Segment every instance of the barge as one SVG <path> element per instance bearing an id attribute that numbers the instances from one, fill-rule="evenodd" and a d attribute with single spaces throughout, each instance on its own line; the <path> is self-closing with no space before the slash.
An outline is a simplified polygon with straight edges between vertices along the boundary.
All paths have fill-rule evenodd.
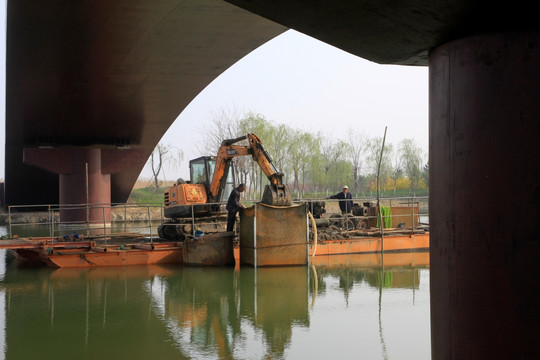
<path id="1" fill-rule="evenodd" d="M 52 267 L 62 268 L 67 267 L 92 267 L 138 265 L 169 264 L 182 263 L 182 244 L 178 242 L 163 242 L 103 245 L 99 245 L 94 241 L 78 241 L 74 242 L 48 238 L 25 238 L 27 239 L 7 240 L 0 242 L 0 248 L 9 249 L 15 252 L 17 257 L 30 262 L 41 262 Z"/>
<path id="2" fill-rule="evenodd" d="M 277 208 L 263 204 L 257 204 L 240 212 L 240 241 L 235 240 L 235 233 L 222 231 L 197 235 L 176 241 L 144 236 L 139 233 L 110 234 L 82 237 L 46 237 L 4 240 L 0 241 L 0 249 L 11 249 L 19 258 L 43 263 L 56 268 L 168 264 L 177 264 L 191 266 L 218 266 L 246 264 L 252 266 L 296 266 L 316 263 L 318 258 L 354 254 L 429 253 L 429 227 L 423 227 L 418 223 L 416 207 L 404 210 L 411 213 L 410 217 L 401 216 L 395 227 L 382 229 L 373 227 L 361 217 L 328 218 L 334 223 L 321 227 L 303 204 Z M 306 217 L 306 213 L 311 220 L 311 226 Z"/>
<path id="3" fill-rule="evenodd" d="M 319 242 L 311 242 L 310 247 L 310 256 L 317 256 L 339 255 L 362 254 L 385 253 L 420 252 L 429 252 L 429 231 L 424 233 L 404 234 L 395 234 L 380 236 L 373 236 L 355 237 L 344 239 L 332 239 Z"/>
<path id="4" fill-rule="evenodd" d="M 185 242 L 146 242 L 129 244 L 99 245 L 94 241 L 87 241 L 67 242 L 49 238 L 34 238 L 0 241 L 0 248 L 13 250 L 18 257 L 28 261 L 41 262 L 53 267 L 61 268 L 68 267 L 92 267 L 138 265 L 171 264 L 183 264 L 192 266 L 229 265 L 240 265 L 240 245 L 233 245 L 234 233 L 214 234 L 205 235 L 206 239 L 192 240 Z M 339 255 L 365 254 L 380 254 L 383 248 L 385 254 L 428 253 L 429 249 L 429 232 L 419 234 L 396 234 L 386 235 L 382 238 L 377 236 L 354 237 L 346 239 L 334 239 L 318 242 L 312 241 L 309 245 L 310 262 L 317 264 L 322 258 L 330 258 L 339 259 Z"/>

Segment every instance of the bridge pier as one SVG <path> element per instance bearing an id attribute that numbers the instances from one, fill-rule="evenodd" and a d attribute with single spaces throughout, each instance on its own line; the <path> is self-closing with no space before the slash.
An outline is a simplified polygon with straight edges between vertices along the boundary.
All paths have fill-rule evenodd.
<path id="1" fill-rule="evenodd" d="M 24 163 L 42 168 L 59 175 L 59 189 L 60 221 L 63 223 L 84 222 L 88 221 L 97 224 L 110 223 L 111 181 L 111 174 L 140 163 L 143 152 L 139 150 L 123 150 L 92 148 L 56 148 L 50 149 L 24 148 Z"/>
<path id="2" fill-rule="evenodd" d="M 540 167 L 538 163 L 540 123 L 540 33 L 510 33 L 478 36 L 448 43 L 430 53 L 430 236 L 432 359 L 533 359 L 540 355 L 540 310 L 540 299 L 538 283 L 540 243 L 538 237 Z"/>

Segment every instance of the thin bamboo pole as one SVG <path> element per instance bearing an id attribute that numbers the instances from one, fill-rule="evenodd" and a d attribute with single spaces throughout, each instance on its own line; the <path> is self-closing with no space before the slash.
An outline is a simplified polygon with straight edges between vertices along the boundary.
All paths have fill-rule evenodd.
<path id="1" fill-rule="evenodd" d="M 379 220 L 380 233 L 381 237 L 381 254 L 383 254 L 384 250 L 384 235 L 382 218 L 380 202 L 380 169 L 382 161 L 383 154 L 386 136 L 387 131 L 387 127 L 385 127 L 385 128 L 382 145 L 380 155 L 378 166 L 377 175 L 377 204 Z"/>

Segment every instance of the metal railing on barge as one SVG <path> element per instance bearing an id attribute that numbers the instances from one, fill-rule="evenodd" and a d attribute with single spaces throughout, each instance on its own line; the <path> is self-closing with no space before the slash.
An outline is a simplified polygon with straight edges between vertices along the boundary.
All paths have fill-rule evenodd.
<path id="1" fill-rule="evenodd" d="M 341 199 L 333 199 L 323 198 L 298 200 L 308 202 L 308 207 L 312 214 L 317 214 L 317 208 L 322 202 L 324 209 L 324 213 L 323 220 L 330 225 L 337 223 L 341 224 L 345 231 L 360 230 L 365 230 L 364 225 L 366 220 L 370 225 L 374 225 L 370 227 L 379 231 L 383 228 L 388 228 L 393 227 L 387 224 L 395 224 L 395 228 L 403 229 L 405 226 L 414 233 L 418 229 L 424 230 L 428 228 L 429 224 L 429 209 L 427 196 L 393 197 L 381 198 L 379 205 L 381 209 L 392 209 L 394 210 L 386 213 L 378 214 L 377 198 L 367 198 L 369 197 L 346 199 L 354 204 L 352 208 L 347 212 L 342 212 L 339 206 L 339 204 L 347 200 Z M 327 208 L 330 203 L 330 209 Z"/>
<path id="2" fill-rule="evenodd" d="M 60 238 L 72 240 L 83 238 L 102 241 L 107 245 L 110 240 L 125 237 L 142 238 L 150 243 L 159 238 L 157 231 L 157 226 L 165 221 L 163 205 L 149 204 L 101 203 L 94 204 L 71 204 L 23 205 L 14 205 L 8 206 L 7 219 L 8 234 L 9 238 L 18 237 L 49 237 L 51 242 Z M 82 211 L 86 211 L 86 219 L 79 221 L 63 221 L 59 214 L 71 211 Z M 210 205 L 225 206 L 221 203 L 195 205 L 191 205 L 191 228 L 194 237 L 196 231 L 195 220 L 196 209 L 200 206 L 208 207 Z M 98 219 L 91 220 L 89 215 L 91 211 L 96 212 L 97 209 L 101 214 Z M 16 230 L 21 234 L 15 234 Z"/>
<path id="3" fill-rule="evenodd" d="M 109 203 L 105 204 L 81 204 L 17 205 L 8 206 L 7 221 L 10 239 L 14 236 L 14 229 L 30 236 L 36 236 L 49 237 L 53 243 L 58 238 L 67 238 L 71 240 L 84 237 L 102 241 L 107 245 L 109 241 L 137 233 L 146 241 L 152 242 L 158 239 L 157 226 L 165 221 L 163 205 L 151 204 L 142 204 Z M 389 217 L 393 223 L 401 224 L 407 222 L 398 220 L 410 219 L 412 234 L 416 231 L 419 225 L 423 228 L 429 224 L 428 197 L 396 197 L 396 198 L 380 198 L 380 206 L 406 209 L 404 213 L 379 216 L 372 213 L 357 215 L 350 213 L 342 214 L 339 208 L 339 202 L 344 200 L 323 198 L 305 199 L 295 199 L 294 202 L 306 202 L 311 213 L 315 213 L 314 205 L 325 203 L 325 211 L 318 219 L 329 224 L 340 225 L 344 232 L 350 231 L 367 230 L 362 227 L 363 221 L 367 221 L 371 224 L 378 223 L 371 231 L 384 231 L 377 221 L 385 222 Z M 85 211 L 87 215 L 84 221 L 62 221 L 59 215 L 60 211 L 81 211 Z M 195 219 L 196 210 L 198 206 L 216 205 L 221 207 L 225 214 L 224 203 L 215 203 L 211 204 L 191 205 L 191 232 L 194 237 L 197 229 Z M 363 206 L 368 203 L 370 208 L 376 201 L 375 198 L 352 198 L 353 203 Z M 90 220 L 89 213 L 96 210 L 102 213 L 101 220 Z M 250 204 L 256 200 L 245 199 L 243 203 Z M 33 229 L 40 234 L 30 235 Z M 106 215 L 110 211 L 109 221 Z M 23 230 L 28 227 L 28 231 Z"/>

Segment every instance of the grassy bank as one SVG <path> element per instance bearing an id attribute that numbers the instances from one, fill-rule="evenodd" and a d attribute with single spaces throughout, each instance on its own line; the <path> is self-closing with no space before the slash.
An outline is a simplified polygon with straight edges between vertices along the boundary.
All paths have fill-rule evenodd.
<path id="1" fill-rule="evenodd" d="M 145 204 L 152 204 L 161 205 L 164 200 L 164 193 L 168 187 L 161 187 L 157 189 L 150 187 L 144 187 L 140 188 L 135 188 L 131 193 L 128 199 L 128 203 Z"/>

